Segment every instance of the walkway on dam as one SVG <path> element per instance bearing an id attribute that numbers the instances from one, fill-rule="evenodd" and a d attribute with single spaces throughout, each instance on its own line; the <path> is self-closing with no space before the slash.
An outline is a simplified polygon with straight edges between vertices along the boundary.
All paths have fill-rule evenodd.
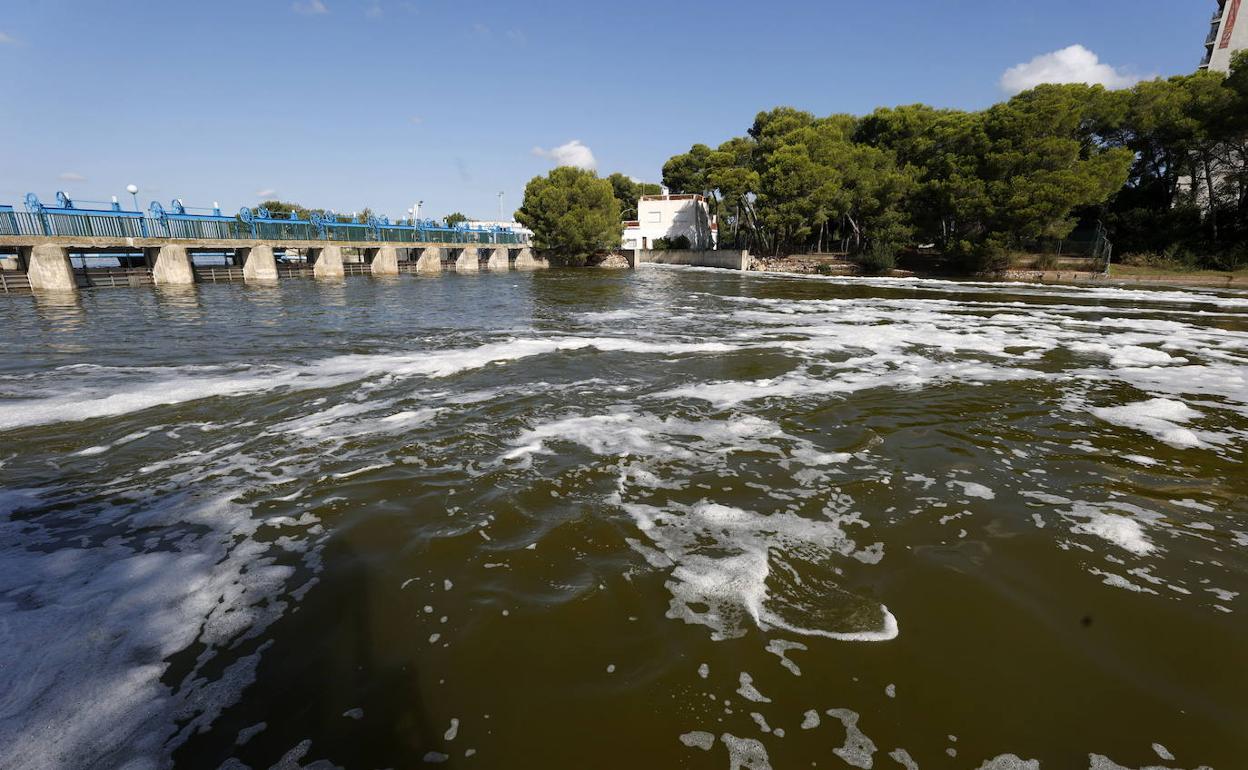
<path id="1" fill-rule="evenodd" d="M 56 206 L 46 206 L 32 193 L 26 197 L 27 212 L 16 212 L 12 206 L 0 206 L 0 293 L 20 290 L 72 292 L 85 285 L 186 285 L 202 280 L 270 281 L 310 272 L 314 277 L 333 278 L 351 274 L 393 275 L 402 272 L 424 272 L 529 269 L 545 267 L 545 262 L 534 258 L 526 234 L 504 227 L 450 226 L 416 218 L 395 222 L 372 215 L 361 221 L 330 212 L 310 212 L 305 219 L 273 216 L 266 208 L 240 210 L 237 216 L 224 216 L 215 203 L 211 213 L 192 213 L 176 198 L 169 210 L 154 202 L 148 212 L 123 210 L 115 199 L 109 208 L 87 209 L 58 192 Z M 225 265 L 196 264 L 195 254 L 223 256 Z M 115 257 L 119 268 L 88 266 L 88 259 Z"/>
<path id="2" fill-rule="evenodd" d="M 261 241 L 190 239 L 117 238 L 65 236 L 39 238 L 34 244 L 28 236 L 0 236 L 0 246 L 14 253 L 0 260 L 0 293 L 18 291 L 72 292 L 88 286 L 176 285 L 235 280 L 264 282 L 299 276 L 338 278 L 348 275 L 396 275 L 402 272 L 421 273 L 499 271 L 546 268 L 546 261 L 535 257 L 528 245 L 441 243 L 419 243 L 399 246 L 392 243 L 363 241 L 343 244 L 299 240 Z M 193 259 L 196 253 L 224 255 L 231 265 L 197 265 Z M 115 256 L 122 267 L 85 267 L 85 258 Z M 278 259 L 277 254 L 294 250 L 298 260 Z M 83 256 L 83 266 L 75 267 L 70 254 Z"/>

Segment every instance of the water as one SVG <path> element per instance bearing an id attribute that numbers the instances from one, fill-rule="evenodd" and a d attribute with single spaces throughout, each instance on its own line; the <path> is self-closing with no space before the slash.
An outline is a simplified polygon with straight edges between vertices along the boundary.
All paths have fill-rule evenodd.
<path id="1" fill-rule="evenodd" d="M 9 296 L 0 308 L 0 767 L 284 766 L 538 768 L 966 768 L 1142 766 L 1240 768 L 1248 762 L 1245 594 L 1248 590 L 1248 295 L 933 282 L 832 280 L 651 267 L 633 274 L 589 271 L 203 286 L 188 291 L 102 290 L 70 302 Z"/>

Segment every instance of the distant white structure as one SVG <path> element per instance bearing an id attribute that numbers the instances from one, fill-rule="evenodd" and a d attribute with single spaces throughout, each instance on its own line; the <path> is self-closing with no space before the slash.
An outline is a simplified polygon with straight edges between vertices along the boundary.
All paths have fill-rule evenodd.
<path id="1" fill-rule="evenodd" d="M 664 238 L 670 241 L 684 235 L 688 239 L 692 250 L 708 250 L 717 248 L 718 234 L 718 225 L 715 218 L 710 214 L 708 204 L 702 195 L 683 194 L 679 195 L 662 194 L 642 196 L 638 202 L 638 220 L 624 222 L 622 249 L 653 249 L 656 240 Z"/>
<path id="2" fill-rule="evenodd" d="M 1233 54 L 1248 47 L 1248 3 L 1243 0 L 1217 0 L 1218 7 L 1211 21 L 1211 29 L 1205 43 L 1206 49 L 1201 68 L 1225 73 L 1229 72 Z"/>
<path id="3" fill-rule="evenodd" d="M 516 221 L 506 221 L 496 220 L 492 221 L 480 220 L 467 220 L 463 224 L 470 227 L 477 228 L 483 228 L 500 227 L 510 229 L 512 232 L 532 238 L 533 232 Z"/>

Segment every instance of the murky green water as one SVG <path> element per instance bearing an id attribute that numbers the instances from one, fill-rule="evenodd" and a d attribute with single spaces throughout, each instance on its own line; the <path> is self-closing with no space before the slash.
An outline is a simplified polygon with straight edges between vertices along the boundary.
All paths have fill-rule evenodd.
<path id="1" fill-rule="evenodd" d="M 0 767 L 339 766 L 350 768 L 937 768 L 1030 767 L 1010 755 L 1051 768 L 1248 767 L 1248 472 L 1248 295 L 893 281 L 852 282 L 655 268 L 634 273 L 574 272 L 202 286 L 193 291 L 103 290 L 70 303 L 0 296 Z"/>

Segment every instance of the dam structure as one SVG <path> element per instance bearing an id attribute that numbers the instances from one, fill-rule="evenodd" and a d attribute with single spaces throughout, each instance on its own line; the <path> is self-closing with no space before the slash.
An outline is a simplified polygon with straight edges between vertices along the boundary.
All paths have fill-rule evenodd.
<path id="1" fill-rule="evenodd" d="M 169 209 L 154 201 L 146 212 L 122 210 L 117 201 L 88 209 L 58 192 L 56 206 L 45 205 L 33 194 L 26 195 L 25 212 L 0 204 L 0 291 L 71 292 L 94 286 L 188 285 L 200 282 L 235 281 L 262 282 L 296 277 L 339 278 L 349 275 L 497 271 L 545 268 L 546 262 L 534 256 L 526 234 L 504 227 L 447 226 L 433 221 L 412 219 L 396 222 L 374 216 L 358 222 L 329 212 L 279 217 L 264 209 L 243 208 L 236 216 L 223 215 L 219 208 L 192 210 L 175 199 Z"/>

